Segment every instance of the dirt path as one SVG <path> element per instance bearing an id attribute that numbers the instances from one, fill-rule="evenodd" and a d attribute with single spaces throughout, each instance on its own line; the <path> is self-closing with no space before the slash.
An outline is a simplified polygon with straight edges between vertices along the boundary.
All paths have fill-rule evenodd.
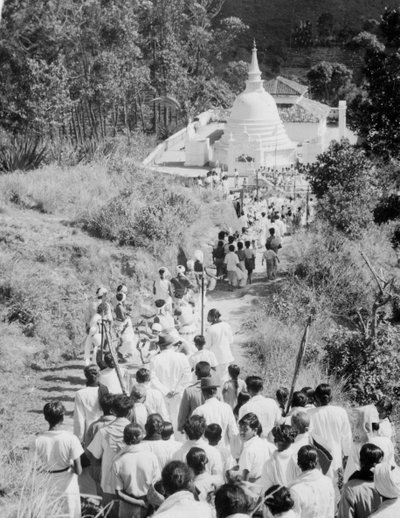
<path id="1" fill-rule="evenodd" d="M 264 269 L 261 265 L 262 250 L 257 251 L 256 267 L 253 284 L 234 291 L 228 291 L 227 283 L 220 283 L 214 292 L 209 293 L 205 309 L 205 314 L 213 307 L 219 308 L 224 320 L 230 323 L 233 329 L 235 340 L 233 346 L 233 353 L 236 363 L 242 368 L 242 377 L 251 372 L 257 372 L 257 365 L 254 365 L 244 345 L 248 337 L 243 325 L 251 317 L 251 313 L 258 304 L 270 296 L 282 279 L 282 275 L 286 270 L 291 251 L 290 238 L 286 238 L 281 254 L 280 275 L 276 281 L 267 281 Z M 38 402 L 37 409 L 31 411 L 41 415 L 44 402 L 61 399 L 66 406 L 67 412 L 65 423 L 65 428 L 72 429 L 72 421 L 74 398 L 75 392 L 84 386 L 83 367 L 82 356 L 78 359 L 64 362 L 55 367 L 41 370 L 37 372 L 38 377 L 34 389 Z"/>

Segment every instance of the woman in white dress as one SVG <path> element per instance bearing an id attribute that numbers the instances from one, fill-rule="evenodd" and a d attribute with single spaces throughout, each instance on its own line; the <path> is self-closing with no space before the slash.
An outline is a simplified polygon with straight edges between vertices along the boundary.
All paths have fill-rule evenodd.
<path id="1" fill-rule="evenodd" d="M 77 437 L 70 432 L 61 429 L 66 409 L 60 401 L 46 403 L 43 410 L 45 419 L 49 425 L 49 430 L 40 434 L 35 438 L 33 446 L 36 461 L 41 470 L 49 474 L 49 490 L 60 503 L 62 515 L 69 518 L 81 518 L 80 497 L 78 482 L 78 477 L 82 472 L 80 457 L 83 453 L 83 449 Z"/>

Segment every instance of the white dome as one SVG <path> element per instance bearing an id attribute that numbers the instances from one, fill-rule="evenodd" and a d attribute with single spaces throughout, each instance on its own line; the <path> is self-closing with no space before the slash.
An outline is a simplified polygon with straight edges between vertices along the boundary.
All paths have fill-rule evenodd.
<path id="1" fill-rule="evenodd" d="M 280 123 L 280 119 L 275 101 L 272 96 L 263 89 L 255 91 L 245 91 L 237 97 L 233 105 L 230 116 L 230 121 L 242 121 L 246 122 L 255 121 L 260 121 L 275 125 Z"/>

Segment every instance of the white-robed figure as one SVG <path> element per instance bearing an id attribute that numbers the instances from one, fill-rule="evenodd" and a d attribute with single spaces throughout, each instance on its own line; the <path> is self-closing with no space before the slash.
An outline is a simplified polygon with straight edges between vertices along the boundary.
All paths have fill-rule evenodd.
<path id="1" fill-rule="evenodd" d="M 160 391 L 164 397 L 165 403 L 175 431 L 177 428 L 177 421 L 180 403 L 184 389 L 190 384 L 192 379 L 190 365 L 186 356 L 173 350 L 172 347 L 174 340 L 170 335 L 160 336 L 158 344 L 161 353 L 153 357 L 150 363 L 151 381 L 151 385 L 156 389 Z"/>
<path id="2" fill-rule="evenodd" d="M 78 477 L 82 472 L 80 457 L 83 453 L 83 449 L 77 437 L 70 432 L 61 429 L 65 413 L 65 408 L 61 402 L 55 401 L 46 404 L 43 411 L 45 419 L 49 425 L 49 430 L 40 434 L 34 439 L 32 447 L 35 455 L 35 461 L 42 471 L 47 472 L 49 477 L 48 482 L 49 497 L 60 502 L 60 513 L 67 518 L 81 518 L 80 495 L 78 481 Z"/>
<path id="3" fill-rule="evenodd" d="M 333 457 L 332 464 L 332 468 L 335 473 L 343 466 L 343 459 L 348 457 L 350 453 L 352 445 L 352 435 L 350 422 L 346 410 L 341 407 L 328 404 L 332 401 L 331 388 L 328 384 L 321 384 L 316 388 L 314 396 L 317 406 L 316 408 L 309 409 L 309 413 L 312 433 L 323 439 Z"/>
<path id="4" fill-rule="evenodd" d="M 351 410 L 355 413 L 352 448 L 348 459 L 344 473 L 344 482 L 347 482 L 353 473 L 360 469 L 360 451 L 363 444 L 370 443 L 380 447 L 384 454 L 383 461 L 391 465 L 395 465 L 394 456 L 394 449 L 392 441 L 389 437 L 379 436 L 379 416 L 377 408 L 373 405 L 368 405 Z"/>
<path id="5" fill-rule="evenodd" d="M 102 345 L 102 338 L 104 341 L 104 334 L 110 322 L 109 317 L 109 305 L 103 302 L 98 305 L 96 312 L 92 317 L 90 322 L 87 336 L 84 345 L 84 360 L 86 366 L 96 363 L 98 350 Z"/>
<path id="6" fill-rule="evenodd" d="M 231 349 L 231 345 L 233 342 L 233 335 L 231 327 L 227 322 L 221 321 L 221 314 L 217 309 L 213 308 L 208 313 L 207 319 L 210 325 L 206 332 L 206 348 L 213 352 L 217 360 L 217 365 L 216 372 L 221 384 L 228 376 L 228 365 L 233 362 L 234 358 Z"/>
<path id="7" fill-rule="evenodd" d="M 307 445 L 300 448 L 297 457 L 298 465 L 301 470 L 301 474 L 290 486 L 290 492 L 295 504 L 294 509 L 302 518 L 334 518 L 335 512 L 335 494 L 333 484 L 331 479 L 323 474 L 317 467 L 318 463 L 318 454 L 316 449 L 312 445 Z"/>

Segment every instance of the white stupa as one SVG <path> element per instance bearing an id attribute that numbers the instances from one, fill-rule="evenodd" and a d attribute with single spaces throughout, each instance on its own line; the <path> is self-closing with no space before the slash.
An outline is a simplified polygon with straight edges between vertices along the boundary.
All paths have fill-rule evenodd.
<path id="1" fill-rule="evenodd" d="M 296 151 L 296 144 L 289 139 L 279 115 L 276 103 L 273 97 L 265 91 L 258 62 L 256 45 L 254 44 L 245 91 L 238 96 L 234 103 L 222 137 L 214 146 L 214 161 L 227 166 L 230 173 L 239 166 L 238 158 L 244 156 L 252 159 L 256 168 L 261 166 L 276 167 L 289 166 L 295 161 Z"/>

